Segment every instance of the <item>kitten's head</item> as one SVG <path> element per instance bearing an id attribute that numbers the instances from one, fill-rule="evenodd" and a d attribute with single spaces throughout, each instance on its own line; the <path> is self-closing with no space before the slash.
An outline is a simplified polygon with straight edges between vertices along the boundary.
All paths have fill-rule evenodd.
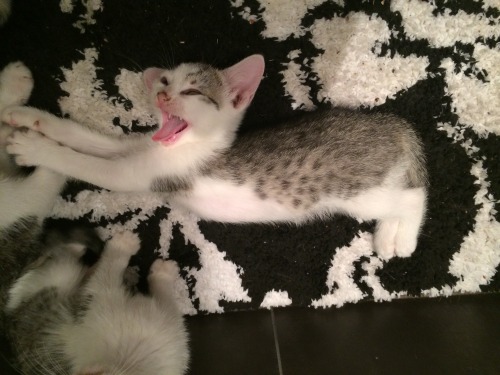
<path id="1" fill-rule="evenodd" d="M 223 147 L 229 146 L 233 140 L 245 110 L 250 104 L 262 78 L 264 70 L 264 58 L 260 55 L 253 55 L 224 70 L 219 70 L 208 65 L 199 63 L 184 63 L 173 69 L 167 70 L 156 68 L 148 68 L 143 75 L 145 84 L 158 115 L 161 127 L 153 136 L 153 140 L 160 142 L 166 146 L 189 143 L 200 141 L 218 143 Z"/>

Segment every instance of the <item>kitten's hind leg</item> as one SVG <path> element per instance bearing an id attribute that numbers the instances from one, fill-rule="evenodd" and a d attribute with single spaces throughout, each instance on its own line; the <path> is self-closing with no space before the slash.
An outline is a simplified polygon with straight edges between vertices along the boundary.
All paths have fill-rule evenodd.
<path id="1" fill-rule="evenodd" d="M 8 309 L 14 309 L 22 303 L 44 289 L 55 288 L 59 295 L 69 295 L 80 285 L 86 274 L 88 267 L 84 264 L 88 253 L 98 254 L 102 248 L 102 242 L 93 229 L 69 222 L 62 226 L 52 225 L 45 225 L 43 243 L 43 248 L 38 250 L 42 255 L 30 266 L 30 270 L 15 282 L 9 293 Z"/>
<path id="2" fill-rule="evenodd" d="M 151 265 L 148 281 L 150 292 L 154 298 L 160 302 L 165 308 L 170 308 L 175 307 L 175 301 L 173 297 L 174 288 L 173 287 L 179 271 L 177 264 L 173 261 L 158 259 Z"/>
<path id="3" fill-rule="evenodd" d="M 72 293 L 81 282 L 85 274 L 86 267 L 78 261 L 78 257 L 68 251 L 68 254 L 61 255 L 54 258 L 40 258 L 37 262 L 42 263 L 33 269 L 29 271 L 16 281 L 9 291 L 9 297 L 6 309 L 11 310 L 15 309 L 24 301 L 26 301 L 44 289 L 55 288 L 59 295 L 66 295 Z"/>
<path id="4" fill-rule="evenodd" d="M 4 111 L 1 120 L 14 127 L 25 127 L 43 134 L 47 137 L 82 153 L 106 158 L 118 155 L 126 151 L 128 144 L 117 138 L 104 135 L 90 130 L 83 125 L 68 119 L 63 119 L 46 112 L 30 107 L 11 107 Z"/>
<path id="5" fill-rule="evenodd" d="M 132 255 L 133 255 L 140 249 L 140 241 L 137 235 L 131 232 L 124 232 L 116 235 L 106 243 L 104 251 L 88 284 L 88 288 L 96 292 L 100 292 L 103 285 L 110 286 L 115 286 L 119 287 L 123 285 L 123 280 L 124 272 Z"/>

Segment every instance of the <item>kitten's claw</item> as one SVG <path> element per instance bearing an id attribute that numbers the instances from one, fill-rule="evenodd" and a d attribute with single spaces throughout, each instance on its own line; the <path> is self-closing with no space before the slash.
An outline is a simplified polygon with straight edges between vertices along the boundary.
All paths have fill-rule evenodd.
<path id="1" fill-rule="evenodd" d="M 156 259 L 153 263 L 150 268 L 150 276 L 155 277 L 160 277 L 174 281 L 177 277 L 179 273 L 179 269 L 175 261 L 170 260 Z"/>

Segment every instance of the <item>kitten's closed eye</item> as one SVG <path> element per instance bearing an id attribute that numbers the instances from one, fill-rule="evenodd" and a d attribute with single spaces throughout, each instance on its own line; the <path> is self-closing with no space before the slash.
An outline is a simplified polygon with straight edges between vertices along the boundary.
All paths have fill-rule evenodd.
<path id="1" fill-rule="evenodd" d="M 193 89 L 187 89 L 183 91 L 180 93 L 183 95 L 203 95 L 199 90 Z"/>

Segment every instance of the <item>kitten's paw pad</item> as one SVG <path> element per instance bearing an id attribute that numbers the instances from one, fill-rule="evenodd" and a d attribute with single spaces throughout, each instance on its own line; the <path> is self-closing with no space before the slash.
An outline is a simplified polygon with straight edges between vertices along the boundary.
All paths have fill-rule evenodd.
<path id="1" fill-rule="evenodd" d="M 57 145 L 56 143 L 48 139 L 39 133 L 31 131 L 15 131 L 11 136 L 7 138 L 7 144 L 6 149 L 7 153 L 13 155 L 17 164 L 23 166 L 39 166 L 43 161 L 43 157 L 51 152 L 51 148 Z"/>
<path id="2" fill-rule="evenodd" d="M 3 70 L 0 75 L 1 102 L 5 105 L 18 105 L 26 103 L 31 93 L 33 86 L 33 78 L 30 70 L 21 62 L 15 62 L 6 66 Z"/>
<path id="3" fill-rule="evenodd" d="M 161 277 L 169 279 L 173 281 L 179 274 L 179 268 L 175 261 L 170 260 L 156 259 L 153 263 L 150 268 L 150 276 L 157 277 Z"/>
<path id="4" fill-rule="evenodd" d="M 32 130 L 43 133 L 43 129 L 48 121 L 46 121 L 47 114 L 44 112 L 34 108 L 28 107 L 10 107 L 3 111 L 2 116 L 2 121 L 14 127 L 25 127 Z"/>
<path id="5" fill-rule="evenodd" d="M 140 248 L 140 240 L 137 234 L 130 231 L 126 231 L 116 234 L 108 241 L 107 246 L 107 251 L 113 251 L 130 255 L 134 255 Z"/>

